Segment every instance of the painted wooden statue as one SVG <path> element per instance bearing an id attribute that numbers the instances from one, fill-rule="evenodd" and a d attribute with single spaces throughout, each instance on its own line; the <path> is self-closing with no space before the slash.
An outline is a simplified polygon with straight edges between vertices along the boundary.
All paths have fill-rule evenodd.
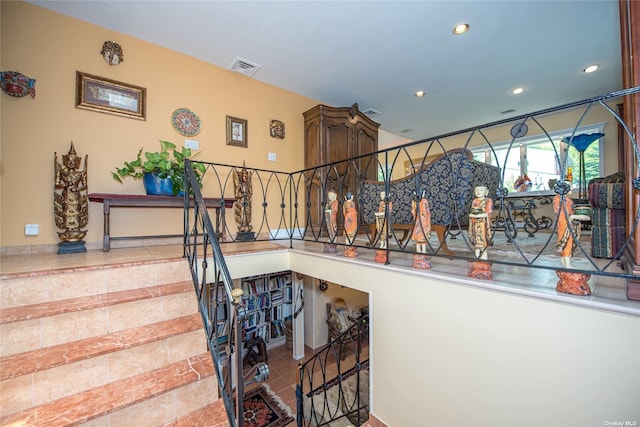
<path id="1" fill-rule="evenodd" d="M 477 186 L 474 191 L 476 196 L 472 202 L 469 217 L 469 238 L 475 249 L 475 256 L 480 259 L 485 260 L 488 258 L 487 249 L 490 244 L 492 236 L 490 225 L 493 209 L 493 203 L 492 199 L 488 197 L 488 189 L 484 186 Z"/>
<path id="2" fill-rule="evenodd" d="M 66 243 L 82 241 L 87 232 L 81 228 L 88 226 L 87 169 L 88 156 L 85 156 L 84 168 L 81 169 L 82 160 L 76 153 L 72 142 L 69 152 L 62 156 L 62 162 L 58 162 L 57 153 L 54 153 L 55 190 L 54 195 L 54 213 L 56 226 L 64 231 L 58 233 L 60 240 Z M 63 251 L 61 246 L 59 253 L 86 252 L 83 244 L 73 249 Z M 73 245 L 67 245 L 68 249 Z"/>
<path id="3" fill-rule="evenodd" d="M 387 249 L 388 237 L 388 230 L 387 207 L 388 209 L 388 217 L 390 218 L 392 213 L 393 203 L 387 200 L 385 190 L 380 193 L 380 199 L 378 211 L 374 213 L 376 220 L 376 227 L 380 243 L 379 248 L 383 249 Z"/>

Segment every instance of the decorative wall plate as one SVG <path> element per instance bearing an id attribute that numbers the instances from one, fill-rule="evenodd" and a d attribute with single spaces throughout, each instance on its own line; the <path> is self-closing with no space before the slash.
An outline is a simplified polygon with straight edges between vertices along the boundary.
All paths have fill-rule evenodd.
<path id="1" fill-rule="evenodd" d="M 188 137 L 192 137 L 198 135 L 202 128 L 201 120 L 194 112 L 186 108 L 179 108 L 173 112 L 171 121 L 174 128 L 181 135 Z"/>

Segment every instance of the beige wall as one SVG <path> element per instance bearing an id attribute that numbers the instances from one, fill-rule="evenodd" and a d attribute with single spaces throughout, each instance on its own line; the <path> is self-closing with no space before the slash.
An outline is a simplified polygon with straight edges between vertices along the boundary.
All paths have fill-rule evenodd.
<path id="1" fill-rule="evenodd" d="M 170 117 L 175 108 L 187 107 L 197 113 L 203 122 L 202 132 L 196 137 L 200 145 L 200 160 L 240 165 L 245 161 L 248 166 L 289 172 L 303 167 L 303 112 L 315 105 L 316 101 L 264 84 L 235 72 L 222 69 L 184 55 L 22 2 L 1 1 L 1 69 L 21 72 L 36 80 L 36 98 L 13 98 L 1 93 L 1 208 L 0 247 L 58 244 L 53 212 L 54 153 L 67 154 L 72 140 L 79 156 L 88 155 L 88 180 L 90 192 L 143 194 L 142 181 L 127 180 L 123 186 L 112 179 L 110 172 L 127 160 L 132 160 L 140 147 L 153 151 L 158 150 L 160 138 L 182 145 L 185 139 L 172 128 Z M 76 70 L 147 88 L 147 121 L 142 121 L 75 108 L 75 76 Z M 149 211 L 137 209 L 113 214 L 112 227 L 114 235 L 133 234 L 137 235 L 178 233 L 182 232 L 182 214 L 178 209 Z M 226 146 L 225 115 L 248 119 L 248 148 Z M 90 217 L 86 241 L 99 246 L 102 239 L 102 205 L 90 202 Z M 116 40 L 124 49 L 124 62 L 116 66 L 109 66 L 99 53 L 105 40 Z M 280 141 L 269 136 L 269 119 L 280 119 L 286 123 L 286 138 Z M 24 226 L 28 223 L 40 224 L 39 236 L 24 236 Z M 276 152 L 277 162 L 267 162 L 267 152 Z M 235 231 L 232 213 L 228 217 Z"/>

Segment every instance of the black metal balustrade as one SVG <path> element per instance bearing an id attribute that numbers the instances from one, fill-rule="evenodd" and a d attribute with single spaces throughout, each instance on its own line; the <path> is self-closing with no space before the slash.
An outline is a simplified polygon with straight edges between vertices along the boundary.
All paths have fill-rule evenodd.
<path id="1" fill-rule="evenodd" d="M 568 150 L 551 136 L 556 128 L 548 129 L 544 126 L 550 116 L 570 113 L 576 121 L 565 125 L 571 134 L 576 133 L 595 112 L 608 117 L 607 130 L 617 127 L 627 135 L 638 163 L 637 142 L 622 119 L 612 107 L 624 97 L 639 97 L 640 87 L 628 89 L 415 142 L 339 162 L 290 173 L 251 168 L 252 198 L 248 203 L 252 211 L 252 223 L 255 240 L 289 240 L 291 247 L 296 240 L 345 245 L 341 227 L 336 237 L 331 238 L 323 212 L 328 203 L 328 190 L 337 191 L 339 204 L 338 223 L 343 224 L 342 207 L 347 192 L 352 192 L 358 208 L 358 238 L 352 243 L 356 248 L 369 249 L 379 244 L 380 237 L 376 231 L 374 213 L 378 209 L 379 191 L 384 191 L 393 208 L 385 210 L 385 217 L 389 225 L 388 263 L 393 263 L 395 254 L 416 252 L 408 236 L 413 226 L 410 207 L 420 189 L 429 183 L 424 176 L 431 176 L 430 164 L 437 156 L 442 156 L 438 171 L 445 186 L 433 190 L 430 201 L 434 233 L 442 233 L 442 239 L 431 238 L 428 243 L 428 256 L 472 260 L 476 257 L 466 231 L 469 205 L 472 198 L 474 178 L 466 160 L 461 163 L 461 152 L 483 145 L 498 172 L 498 180 L 490 196 L 494 199 L 493 235 L 504 233 L 510 243 L 509 250 L 515 256 L 491 259 L 491 263 L 554 270 L 564 270 L 560 263 L 541 262 L 541 255 L 554 252 L 557 236 L 556 229 L 557 215 L 537 218 L 529 205 L 522 225 L 518 225 L 514 212 L 508 210 L 514 193 L 506 189 L 513 183 L 506 179 L 504 163 L 511 153 L 519 153 L 521 137 L 509 138 L 505 160 L 499 158 L 494 147 L 497 142 L 503 143 L 510 125 L 527 123 L 531 133 L 538 134 L 553 147 L 559 183 L 548 192 L 568 198 L 568 187 L 561 184 L 567 175 Z M 638 224 L 639 212 L 633 212 L 634 222 L 627 228 L 623 246 L 610 261 L 594 260 L 587 245 L 577 239 L 576 255 L 585 261 L 573 267 L 570 271 L 588 274 L 632 278 L 634 274 L 621 270 L 617 264 Z M 232 178 L 242 167 L 217 163 L 200 162 L 208 168 L 202 183 L 208 197 L 237 197 Z M 232 221 L 227 221 L 222 242 L 242 241 Z M 542 228 L 549 233 L 535 233 L 545 239 L 533 253 L 525 238 Z M 361 178 L 371 175 L 368 168 L 375 168 L 381 181 L 372 182 Z M 449 239 L 455 239 L 458 248 L 454 256 L 448 248 Z M 638 170 L 627 179 L 637 183 Z M 520 227 L 526 232 L 518 239 L 516 227 Z M 579 230 L 571 226 L 571 232 L 575 238 Z M 402 194 L 397 190 L 402 183 Z"/>
<path id="2" fill-rule="evenodd" d="M 342 206 L 347 192 L 353 193 L 358 209 L 358 235 L 352 245 L 363 251 L 375 249 L 385 251 L 387 264 L 404 255 L 417 253 L 408 236 L 414 225 L 410 212 L 411 203 L 437 173 L 443 186 L 430 191 L 434 235 L 427 243 L 427 254 L 433 257 L 473 261 L 477 259 L 466 229 L 472 190 L 478 178 L 473 172 L 475 166 L 486 178 L 497 172 L 497 180 L 491 196 L 494 200 L 493 236 L 504 232 L 512 257 L 490 257 L 490 263 L 625 278 L 637 278 L 632 272 L 622 270 L 619 261 L 636 232 L 640 216 L 640 211 L 632 212 L 633 221 L 628 223 L 622 246 L 610 260 L 592 257 L 588 247 L 578 239 L 578 228 L 570 224 L 570 230 L 577 243 L 576 255 L 581 259 L 569 270 L 558 262 L 550 262 L 541 255 L 553 253 L 557 237 L 557 220 L 562 211 L 554 217 L 538 218 L 532 213 L 533 206 L 527 205 L 522 227 L 527 233 L 518 234 L 514 212 L 509 210 L 510 201 L 505 163 L 510 153 L 519 153 L 522 136 L 513 136 L 507 142 L 506 158 L 499 158 L 495 145 L 504 142 L 510 126 L 527 124 L 531 134 L 540 135 L 552 145 L 559 182 L 551 190 L 563 200 L 569 197 L 569 187 L 562 182 L 568 175 L 568 148 L 552 137 L 559 121 L 548 118 L 561 115 L 575 119 L 565 127 L 572 136 L 589 123 L 591 114 L 607 115 L 607 129 L 617 128 L 624 134 L 634 153 L 634 176 L 626 176 L 636 190 L 640 189 L 640 157 L 635 136 L 613 107 L 628 96 L 638 103 L 640 86 L 418 141 L 370 154 L 296 172 L 283 172 L 198 161 L 206 166 L 202 187 L 208 197 L 236 198 L 237 202 L 233 209 L 238 225 L 250 215 L 250 223 L 255 241 L 286 240 L 292 248 L 295 241 L 345 245 L 341 225 L 336 236 L 330 232 L 324 212 L 328 205 L 328 193 L 331 189 L 339 195 L 338 223 L 343 224 Z M 245 315 L 244 307 L 233 299 L 233 287 L 220 246 L 226 242 L 246 242 L 246 233 L 241 236 L 232 221 L 226 220 L 225 230 L 214 230 L 192 169 L 193 161 L 186 159 L 186 192 L 196 199 L 192 211 L 185 199 L 185 246 L 216 372 L 231 425 L 242 426 L 242 412 L 234 402 L 241 402 L 247 379 L 243 378 L 241 325 Z M 389 225 L 388 244 L 382 249 L 378 248 L 381 236 L 376 230 L 374 214 L 378 207 L 380 191 L 385 191 L 385 202 L 392 202 L 392 208 L 384 208 L 384 217 Z M 465 157 L 470 149 L 486 145 L 487 157 L 497 168 L 491 169 Z M 244 170 L 250 173 L 251 190 L 238 191 L 237 176 Z M 544 236 L 534 252 L 527 244 L 528 234 Z M 268 367 L 261 365 L 249 381 L 262 380 L 268 373 Z M 315 391 L 319 385 L 312 374 L 304 381 Z M 366 181 L 371 167 L 376 170 L 380 181 Z M 334 344 L 322 350 L 327 354 L 337 351 Z M 455 255 L 447 246 L 454 241 L 457 248 Z M 634 205 L 627 199 L 627 211 Z M 299 417 L 305 409 L 298 408 Z"/>
<path id="3" fill-rule="evenodd" d="M 297 406 L 297 423 L 298 427 L 329 425 L 335 421 L 361 427 L 368 418 L 369 412 L 369 382 L 368 377 L 369 367 L 368 346 L 369 320 L 367 315 L 360 317 L 353 325 L 298 367 L 298 382 L 296 386 Z"/>

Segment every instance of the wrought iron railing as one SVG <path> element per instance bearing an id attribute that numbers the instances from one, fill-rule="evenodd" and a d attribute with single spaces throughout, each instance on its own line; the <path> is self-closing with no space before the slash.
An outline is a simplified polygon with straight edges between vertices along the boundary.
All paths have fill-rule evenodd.
<path id="1" fill-rule="evenodd" d="M 559 116 L 571 140 L 582 128 L 607 121 L 607 134 L 615 127 L 632 147 L 634 171 L 624 178 L 640 189 L 638 142 L 614 106 L 631 96 L 637 105 L 640 87 L 620 91 L 418 141 L 366 155 L 295 172 L 281 172 L 200 161 L 207 169 L 202 184 L 207 197 L 221 198 L 221 216 L 227 219 L 218 230 L 213 228 L 191 165 L 194 161 L 186 160 L 186 192 L 195 199 L 192 212 L 185 201 L 185 246 L 215 368 L 230 423 L 235 426 L 242 426 L 241 402 L 246 381 L 260 381 L 268 375 L 268 367 L 262 363 L 252 371 L 253 379 L 243 379 L 241 325 L 245 315 L 244 307 L 234 300 L 233 287 L 220 245 L 229 242 L 257 241 L 286 240 L 292 248 L 295 241 L 316 242 L 330 247 L 347 244 L 364 251 L 384 251 L 387 265 L 404 254 L 416 254 L 416 247 L 409 242 L 408 235 L 415 227 L 414 219 L 398 218 L 402 209 L 406 211 L 433 174 L 438 173 L 444 186 L 431 193 L 432 215 L 437 208 L 440 222 L 432 219 L 440 239 L 430 238 L 425 246 L 428 256 L 473 261 L 479 259 L 466 229 L 475 175 L 469 169 L 482 163 L 468 159 L 469 151 L 480 146 L 486 147 L 486 159 L 496 167 L 482 176 L 489 177 L 498 170 L 498 177 L 491 195 L 495 208 L 491 230 L 494 237 L 502 233 L 508 247 L 508 256 L 489 257 L 490 263 L 625 278 L 636 278 L 633 272 L 622 270 L 618 261 L 636 233 L 640 216 L 640 211 L 630 212 L 622 245 L 610 259 L 593 258 L 586 242 L 579 239 L 579 227 L 572 224 L 565 209 L 550 216 L 536 216 L 534 212 L 557 195 L 564 201 L 569 197 L 570 186 L 564 184 L 568 171 L 567 149 L 555 137 Z M 521 135 L 505 138 L 511 125 L 527 124 L 531 134 L 537 134 L 552 147 L 559 183 L 547 191 L 519 204 L 513 202 L 510 179 L 506 174 L 506 163 L 510 153 L 520 152 L 520 144 L 525 140 Z M 563 216 L 568 220 L 570 233 L 576 243 L 579 262 L 568 268 L 546 254 L 555 254 L 558 220 Z M 346 193 L 352 193 L 358 209 L 357 223 L 358 237 L 348 242 L 342 237 L 344 220 L 342 210 Z M 378 247 L 382 236 L 376 228 L 375 212 L 378 208 L 380 190 L 385 192 L 385 205 L 382 218 L 388 225 L 388 242 L 383 249 Z M 336 231 L 328 214 L 330 189 L 336 192 L 339 205 Z M 236 198 L 233 211 L 238 230 L 225 213 L 224 198 Z M 533 234 L 541 237 L 534 251 L 526 239 Z M 325 355 L 338 352 L 334 343 L 323 350 Z M 440 158 L 438 171 L 428 170 L 435 158 Z M 506 156 L 498 156 L 498 143 L 506 147 Z M 405 185 L 410 194 L 399 195 L 399 185 Z M 627 198 L 627 213 L 635 205 Z M 448 249 L 454 242 L 456 253 Z M 298 408 L 298 415 L 304 414 L 304 408 Z M 519 235 L 518 227 L 527 232 Z M 367 179 L 377 175 L 379 180 Z M 310 391 L 318 388 L 310 385 Z"/>
<path id="2" fill-rule="evenodd" d="M 552 263 L 547 255 L 555 255 L 557 219 L 568 214 L 564 209 L 554 214 L 535 216 L 536 209 L 548 205 L 557 193 L 563 201 L 569 197 L 570 188 L 562 182 L 567 176 L 569 161 L 567 146 L 562 144 L 554 134 L 559 127 L 558 120 L 563 119 L 562 127 L 572 139 L 582 128 L 595 128 L 594 122 L 607 122 L 605 133 L 610 134 L 616 128 L 626 135 L 638 163 L 637 141 L 614 107 L 625 97 L 639 97 L 640 87 L 628 89 L 422 140 L 359 157 L 290 173 L 203 162 L 207 169 L 203 183 L 208 197 L 236 197 L 238 201 L 234 208 L 236 220 L 241 217 L 244 209 L 249 208 L 255 240 L 289 240 L 291 246 L 296 240 L 345 245 L 341 230 L 344 219 L 342 210 L 347 192 L 353 193 L 358 211 L 358 237 L 350 244 L 356 248 L 370 250 L 381 242 L 375 226 L 380 190 L 386 191 L 386 201 L 393 203 L 393 209 L 384 209 L 384 217 L 389 229 L 389 242 L 384 249 L 387 264 L 402 253 L 415 254 L 415 248 L 408 237 L 414 225 L 413 218 L 406 218 L 412 202 L 418 199 L 419 190 L 427 184 L 426 176 L 432 173 L 428 164 L 436 157 L 441 156 L 438 172 L 446 185 L 429 194 L 435 231 L 443 233 L 441 239 L 428 239 L 427 254 L 433 257 L 457 258 L 472 261 L 477 258 L 466 230 L 474 182 L 466 159 L 462 164 L 460 152 L 466 153 L 480 146 L 485 146 L 486 159 L 496 167 L 497 179 L 490 195 L 494 202 L 492 234 L 506 240 L 508 256 L 492 257 L 489 247 L 489 258 L 492 263 L 556 270 L 566 269 L 557 259 Z M 558 184 L 539 194 L 532 192 L 519 193 L 507 188 L 513 186 L 513 178 L 507 175 L 506 161 L 521 150 L 520 145 L 527 137 L 508 137 L 510 125 L 528 125 L 530 134 L 536 134 L 551 147 Z M 639 212 L 632 212 L 633 221 L 627 226 L 622 246 L 609 261 L 592 257 L 588 244 L 578 238 L 579 229 L 569 221 L 569 229 L 577 244 L 575 253 L 582 261 L 572 266 L 570 271 L 604 276 L 633 277 L 632 273 L 620 269 L 618 261 L 638 227 Z M 332 233 L 324 211 L 329 205 L 328 192 L 333 189 L 338 195 L 338 234 Z M 233 180 L 244 170 L 250 174 L 251 192 L 242 194 Z M 242 241 L 232 222 L 227 220 L 223 233 L 223 242 Z M 526 238 L 541 230 L 549 232 L 537 234 L 541 241 L 534 251 Z M 628 179 L 640 186 L 637 169 Z M 402 182 L 406 187 L 402 196 L 397 190 Z M 530 196 L 520 203 L 513 196 Z M 456 247 L 455 256 L 447 246 L 453 243 Z M 497 146 L 500 142 L 504 157 L 499 156 Z M 365 179 L 377 174 L 379 181 Z M 403 209 L 406 215 L 401 221 L 398 217 Z M 437 214 L 445 219 L 437 223 Z M 417 194 L 407 195 L 407 188 Z M 519 237 L 519 228 L 526 232 Z"/>
<path id="3" fill-rule="evenodd" d="M 368 316 L 362 316 L 350 327 L 304 362 L 299 365 L 296 389 L 297 403 L 297 426 L 325 426 L 337 421 L 342 425 L 362 426 L 368 418 L 369 410 L 369 385 L 368 376 L 369 368 L 368 345 L 369 323 Z"/>
<path id="4" fill-rule="evenodd" d="M 187 159 L 185 169 L 184 251 L 188 260 L 209 349 L 217 378 L 221 397 L 223 401 L 230 425 L 236 427 L 243 427 L 243 404 L 245 387 L 253 382 L 266 380 L 270 372 L 267 363 L 259 362 L 246 372 L 243 365 L 243 342 L 242 325 L 246 317 L 246 309 L 241 300 L 242 293 L 235 290 L 218 241 L 218 230 L 214 229 L 191 165 Z M 221 208 L 224 215 L 224 199 Z M 193 199 L 192 209 L 189 198 Z"/>

